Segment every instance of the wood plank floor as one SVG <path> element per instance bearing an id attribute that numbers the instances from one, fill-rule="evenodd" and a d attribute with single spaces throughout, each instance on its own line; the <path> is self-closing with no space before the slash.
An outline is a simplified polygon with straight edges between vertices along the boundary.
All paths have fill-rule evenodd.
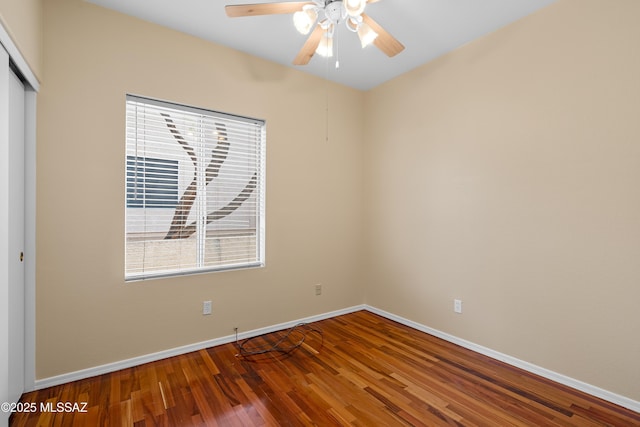
<path id="1" fill-rule="evenodd" d="M 26 404 L 35 403 L 39 410 L 34 413 L 14 413 L 11 419 L 11 426 L 91 426 L 327 426 L 342 425 L 365 426 L 640 426 L 640 414 L 636 413 L 512 367 L 365 311 L 360 311 L 308 325 L 323 331 L 322 337 L 310 331 L 303 346 L 292 353 L 239 357 L 236 344 L 227 344 L 80 381 L 25 394 L 21 401 Z M 41 404 L 55 409 L 59 402 L 86 404 L 86 412 L 64 412 L 40 411 Z M 264 343 L 277 339 L 276 333 L 259 338 Z"/>

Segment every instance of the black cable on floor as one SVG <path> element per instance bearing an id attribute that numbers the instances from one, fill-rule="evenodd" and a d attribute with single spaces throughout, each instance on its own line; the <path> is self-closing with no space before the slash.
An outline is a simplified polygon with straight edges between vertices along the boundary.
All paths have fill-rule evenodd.
<path id="1" fill-rule="evenodd" d="M 249 338 L 239 343 L 236 334 L 236 343 L 239 349 L 239 354 L 236 356 L 247 356 L 262 355 L 267 353 L 276 352 L 286 354 L 291 352 L 302 346 L 306 338 L 309 333 L 317 333 L 321 339 L 321 343 L 320 347 L 322 347 L 324 342 L 323 331 L 309 326 L 305 323 L 299 323 L 286 331 L 284 335 L 279 338 L 275 343 L 263 346 L 249 346 L 252 342 L 259 338 L 264 338 L 265 335 L 258 336 Z M 288 343 L 284 341 L 289 341 Z"/>

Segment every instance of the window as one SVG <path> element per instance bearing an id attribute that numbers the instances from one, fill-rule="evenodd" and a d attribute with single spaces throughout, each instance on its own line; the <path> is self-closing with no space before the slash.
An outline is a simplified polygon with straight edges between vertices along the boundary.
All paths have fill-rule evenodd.
<path id="1" fill-rule="evenodd" d="M 221 113 L 133 96 L 126 96 L 126 231 L 125 279 L 130 280 L 220 270 L 264 266 L 264 166 L 266 133 L 264 121 Z"/>
<path id="2" fill-rule="evenodd" d="M 130 208 L 136 207 L 141 208 L 145 207 L 150 208 L 156 207 L 159 208 L 176 208 L 178 201 L 178 161 L 161 159 L 139 157 L 135 156 L 127 156 L 127 207 Z"/>

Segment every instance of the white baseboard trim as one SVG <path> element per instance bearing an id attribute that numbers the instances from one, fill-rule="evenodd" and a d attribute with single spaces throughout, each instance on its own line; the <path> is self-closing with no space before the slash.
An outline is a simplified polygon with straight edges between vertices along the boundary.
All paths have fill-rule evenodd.
<path id="1" fill-rule="evenodd" d="M 104 374 L 183 354 L 236 341 L 236 335 L 229 335 L 213 339 L 183 346 L 158 352 L 98 366 L 51 377 L 36 380 L 34 386 L 33 390 L 38 390 Z M 358 305 L 297 320 L 239 333 L 237 338 L 242 340 L 252 337 L 290 328 L 300 323 L 309 323 L 334 317 L 366 309 L 364 305 Z"/>
<path id="2" fill-rule="evenodd" d="M 390 313 L 372 306 L 365 305 L 364 309 L 417 330 L 424 332 L 452 343 L 532 373 L 591 395 L 615 404 L 640 413 L 640 402 L 631 399 L 558 373 L 516 358 L 496 351 L 457 337 Z"/>

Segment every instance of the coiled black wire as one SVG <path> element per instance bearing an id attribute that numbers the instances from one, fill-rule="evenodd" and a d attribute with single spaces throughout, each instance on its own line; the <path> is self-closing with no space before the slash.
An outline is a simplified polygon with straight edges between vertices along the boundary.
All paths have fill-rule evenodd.
<path id="1" fill-rule="evenodd" d="M 305 323 L 299 323 L 287 330 L 275 343 L 262 346 L 256 345 L 251 346 L 252 343 L 259 338 L 264 338 L 266 335 L 251 337 L 239 342 L 236 335 L 236 343 L 239 349 L 237 356 L 248 356 L 263 355 L 269 353 L 275 352 L 283 354 L 287 354 L 292 352 L 302 346 L 309 332 L 319 334 L 321 341 L 320 348 L 324 343 L 323 333 L 320 329 L 314 328 Z M 296 336 L 298 339 L 293 341 Z"/>

